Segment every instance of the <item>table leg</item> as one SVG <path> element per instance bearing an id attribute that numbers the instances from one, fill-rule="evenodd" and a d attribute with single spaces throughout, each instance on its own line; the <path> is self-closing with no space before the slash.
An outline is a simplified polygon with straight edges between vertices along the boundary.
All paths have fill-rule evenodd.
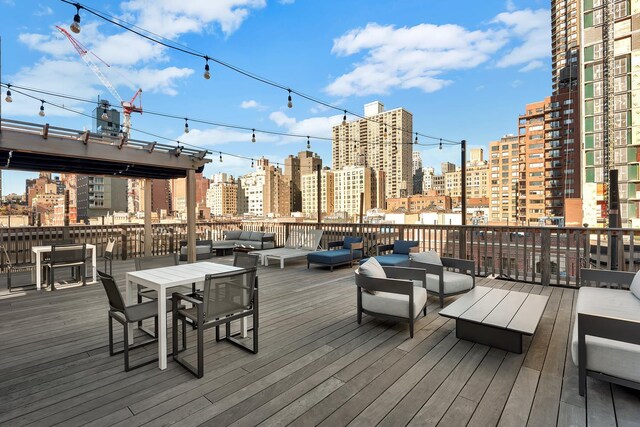
<path id="1" fill-rule="evenodd" d="M 166 314 L 166 289 L 163 287 L 157 290 L 158 296 L 158 349 L 159 367 L 162 371 L 167 368 L 167 351 L 166 328 L 167 317 Z M 176 334 L 176 331 L 172 332 Z"/>
<path id="2" fill-rule="evenodd" d="M 37 252 L 36 257 L 36 288 L 39 292 L 41 289 L 41 279 L 42 281 L 41 274 L 41 254 Z"/>
<path id="3" fill-rule="evenodd" d="M 136 291 L 137 286 L 126 277 L 125 288 L 125 298 L 127 307 L 136 303 L 137 289 Z M 134 344 L 133 343 L 133 332 L 134 326 L 132 323 L 128 329 L 128 336 L 127 338 L 130 345 Z"/>
<path id="4" fill-rule="evenodd" d="M 491 326 L 468 321 L 463 319 L 456 319 L 456 334 L 457 338 L 488 345 L 494 347 L 518 354 L 522 354 L 522 334 L 517 332 Z"/>
<path id="5" fill-rule="evenodd" d="M 93 248 L 92 251 L 92 264 L 93 282 L 96 283 L 97 281 L 97 265 L 96 252 L 96 248 Z"/>
<path id="6" fill-rule="evenodd" d="M 242 338 L 246 338 L 247 336 L 247 318 L 245 317 L 240 319 L 241 335 Z"/>

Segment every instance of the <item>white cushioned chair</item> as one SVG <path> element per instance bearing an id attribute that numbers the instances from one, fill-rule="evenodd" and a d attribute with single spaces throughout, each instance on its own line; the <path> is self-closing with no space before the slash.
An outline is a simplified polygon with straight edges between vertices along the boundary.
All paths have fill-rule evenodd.
<path id="1" fill-rule="evenodd" d="M 409 255 L 410 258 L 409 267 L 421 269 L 426 272 L 426 289 L 429 294 L 438 295 L 440 302 L 440 307 L 443 307 L 445 297 L 465 293 L 475 287 L 475 265 L 473 260 L 467 260 L 455 258 L 440 257 L 435 251 L 426 251 L 428 252 L 413 253 Z M 416 282 L 415 285 L 419 286 L 421 282 Z M 458 270 L 452 271 L 448 269 Z"/>
<path id="2" fill-rule="evenodd" d="M 357 287 L 357 322 L 361 323 L 362 313 L 389 320 L 409 322 L 410 336 L 413 339 L 414 331 L 414 321 L 422 311 L 426 316 L 426 307 L 427 297 L 425 276 L 423 270 L 401 267 L 381 266 L 373 257 L 361 265 L 355 273 L 355 280 Z M 423 286 L 414 286 L 414 281 L 422 281 Z"/>

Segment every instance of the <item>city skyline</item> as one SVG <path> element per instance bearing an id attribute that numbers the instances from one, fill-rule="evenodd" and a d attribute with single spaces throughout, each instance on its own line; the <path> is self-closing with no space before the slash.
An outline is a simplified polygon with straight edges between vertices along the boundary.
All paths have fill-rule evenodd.
<path id="1" fill-rule="evenodd" d="M 332 16 L 344 6 L 333 1 L 309 4 L 298 2 L 230 2 L 226 14 L 205 4 L 197 17 L 180 8 L 172 11 L 159 4 L 160 12 L 169 16 L 166 28 L 156 28 L 140 0 L 111 6 L 87 4 L 129 21 L 239 66 L 360 114 L 364 104 L 378 100 L 388 109 L 405 108 L 414 115 L 414 130 L 438 137 L 467 140 L 470 148 L 483 146 L 507 133 L 516 133 L 518 116 L 527 102 L 545 97 L 550 91 L 550 19 L 548 2 L 496 2 L 484 5 L 469 2 L 454 11 L 445 5 L 406 1 L 400 9 L 396 5 L 350 2 L 351 12 L 337 21 Z M 286 93 L 248 80 L 212 63 L 212 79 L 202 79 L 203 62 L 150 45 L 86 13 L 82 14 L 82 32 L 76 37 L 118 70 L 106 75 L 126 99 L 143 80 L 145 109 L 220 122 L 306 135 L 331 137 L 331 126 L 342 121 L 342 114 L 293 96 L 293 109 L 286 108 Z M 93 99 L 113 97 L 85 64 L 53 25 L 67 27 L 76 9 L 62 3 L 4 2 L 0 5 L 2 29 L 2 82 L 42 88 Z M 283 165 L 286 157 L 304 149 L 307 140 L 258 134 L 255 146 L 250 143 L 252 133 L 190 123 L 191 133 L 183 134 L 184 120 L 162 120 L 146 114 L 133 116 L 133 127 L 209 148 L 217 160 L 216 150 L 265 158 Z M 80 129 L 91 127 L 91 119 L 47 108 L 47 117 L 37 117 L 39 103 L 14 92 L 14 103 L 1 105 L 3 117 Z M 204 171 L 207 176 L 222 171 L 237 176 L 250 172 L 250 161 L 226 157 L 222 164 L 216 161 Z M 443 149 L 420 147 L 426 166 L 435 166 L 444 161 L 460 162 L 457 146 Z M 20 192 L 27 173 L 5 173 L 3 193 Z M 331 141 L 311 140 L 311 150 L 331 160 Z M 65 101 L 66 105 L 90 112 L 94 106 Z M 123 39 L 130 44 L 130 53 L 121 55 Z M 283 27 L 296 37 L 280 34 Z M 180 17 L 184 28 L 176 24 Z"/>

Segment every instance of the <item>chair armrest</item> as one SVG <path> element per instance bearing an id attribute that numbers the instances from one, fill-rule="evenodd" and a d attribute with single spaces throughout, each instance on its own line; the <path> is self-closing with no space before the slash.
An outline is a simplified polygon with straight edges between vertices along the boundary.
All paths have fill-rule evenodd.
<path id="1" fill-rule="evenodd" d="M 275 242 L 275 235 L 270 235 L 272 236 L 263 236 L 261 241 L 263 242 L 267 242 L 271 241 Z"/>
<path id="2" fill-rule="evenodd" d="M 590 269 L 581 268 L 580 271 L 580 281 L 579 286 L 590 286 L 589 282 L 595 282 L 597 286 L 601 286 L 600 284 L 605 283 L 619 287 L 623 284 L 625 288 L 629 288 L 636 273 L 631 272 L 606 270 Z"/>
<path id="3" fill-rule="evenodd" d="M 411 268 L 419 269 L 423 270 L 427 274 L 433 274 L 438 276 L 443 277 L 444 267 L 443 265 L 432 264 L 419 262 L 417 261 L 411 260 L 409 266 Z"/>
<path id="4" fill-rule="evenodd" d="M 186 295 L 176 292 L 175 291 L 172 295 L 172 303 L 176 303 L 181 300 L 184 301 L 188 302 L 194 305 L 199 305 L 203 304 L 203 301 L 197 299 L 190 296 Z"/>
<path id="5" fill-rule="evenodd" d="M 340 247 L 344 246 L 344 241 L 335 241 L 333 242 L 329 242 L 328 245 L 328 250 L 330 250 L 335 247 Z"/>
<path id="6" fill-rule="evenodd" d="M 356 274 L 356 284 L 359 288 L 363 288 L 370 291 L 376 291 L 399 294 L 406 295 L 413 295 L 413 283 L 409 280 L 389 278 L 373 278 Z"/>
<path id="7" fill-rule="evenodd" d="M 473 260 L 469 260 L 454 258 L 441 257 L 442 262 L 444 267 L 450 268 L 454 268 L 459 269 L 468 273 L 472 276 L 475 283 L 475 264 Z"/>
<path id="8" fill-rule="evenodd" d="M 426 279 L 426 275 L 423 269 L 407 267 L 395 266 L 382 266 L 388 278 L 396 279 L 413 280 L 419 280 L 424 282 Z"/>
<path id="9" fill-rule="evenodd" d="M 386 252 L 392 250 L 394 245 L 392 244 L 389 244 L 385 245 L 377 245 L 376 248 L 376 255 L 381 255 L 382 252 Z"/>
<path id="10" fill-rule="evenodd" d="M 360 257 L 360 260 L 364 254 L 364 243 L 362 242 L 356 242 L 358 243 L 353 243 L 351 244 L 350 253 L 351 259 L 354 259 L 354 251 L 358 250 L 362 251 L 362 253 Z"/>

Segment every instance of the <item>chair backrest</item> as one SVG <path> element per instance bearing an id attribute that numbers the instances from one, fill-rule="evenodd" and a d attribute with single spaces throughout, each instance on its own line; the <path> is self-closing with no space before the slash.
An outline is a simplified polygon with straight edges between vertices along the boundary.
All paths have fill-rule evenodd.
<path id="1" fill-rule="evenodd" d="M 125 313 L 126 307 L 124 300 L 114 279 L 112 276 L 98 270 L 97 273 L 102 283 L 108 298 L 111 309 L 124 313 Z"/>
<path id="2" fill-rule="evenodd" d="M 111 238 L 112 239 L 109 239 L 105 249 L 104 256 L 107 259 L 112 259 L 113 257 L 113 253 L 115 246 L 115 239 Z"/>
<path id="3" fill-rule="evenodd" d="M 300 248 L 308 250 L 316 250 L 320 245 L 321 237 L 322 239 L 323 230 L 292 230 L 285 244 L 285 248 Z"/>
<path id="4" fill-rule="evenodd" d="M 257 268 L 250 268 L 235 271 L 215 274 L 210 274 L 205 277 L 203 296 L 203 309 L 205 322 L 253 308 L 254 298 L 254 294 L 257 272 Z"/>
<path id="5" fill-rule="evenodd" d="M 85 262 L 86 258 L 86 244 L 82 243 L 83 244 L 56 244 L 52 245 L 51 256 L 51 261 L 50 259 L 51 265 L 72 263 Z"/>
<path id="6" fill-rule="evenodd" d="M 233 266 L 244 268 L 257 268 L 259 260 L 259 256 L 257 254 L 253 254 L 241 252 L 235 252 L 234 255 Z"/>
<path id="7" fill-rule="evenodd" d="M 134 259 L 136 271 L 171 266 L 180 264 L 179 262 L 177 254 L 166 254 L 168 255 L 150 256 L 142 257 Z"/>

